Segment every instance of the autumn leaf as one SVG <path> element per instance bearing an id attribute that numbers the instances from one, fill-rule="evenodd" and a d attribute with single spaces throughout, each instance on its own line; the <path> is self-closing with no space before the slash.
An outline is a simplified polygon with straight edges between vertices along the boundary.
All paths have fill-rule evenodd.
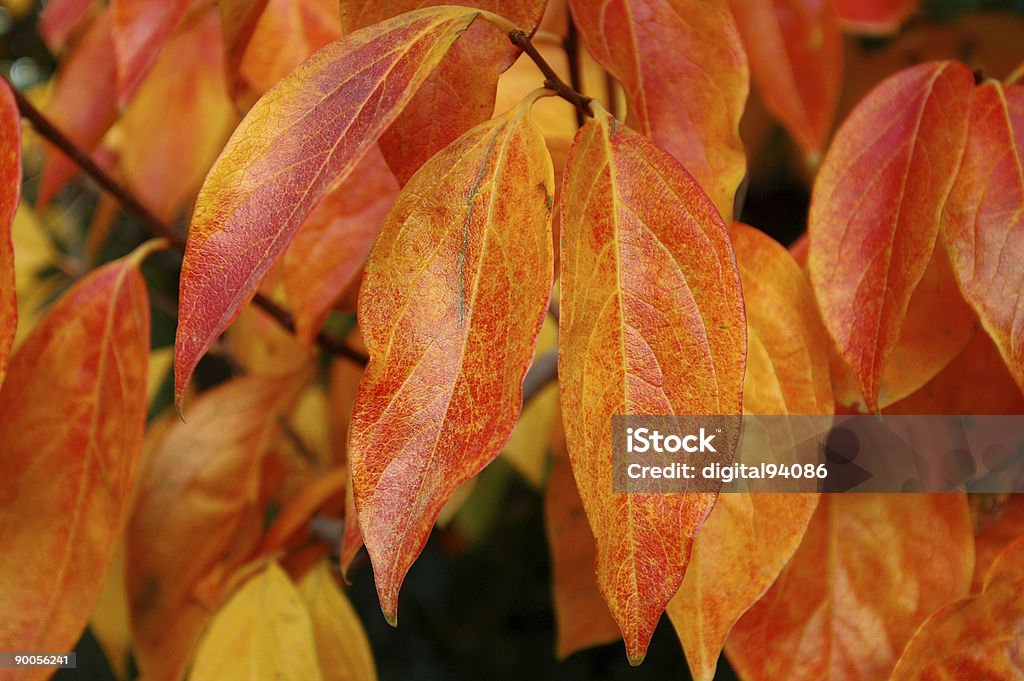
<path id="1" fill-rule="evenodd" d="M 748 93 L 748 65 L 737 28 L 725 0 L 690 1 L 686 0 L 569 0 L 573 16 L 591 54 L 618 79 L 627 93 L 628 124 L 674 156 L 709 195 L 727 224 L 732 220 L 734 195 L 746 172 L 744 149 L 739 136 L 739 125 Z"/>
<path id="2" fill-rule="evenodd" d="M 268 4 L 268 0 L 219 0 L 218 4 L 221 20 L 227 83 L 230 96 L 234 99 L 244 87 L 244 82 L 240 75 L 240 70 L 243 58 L 260 20 Z"/>
<path id="3" fill-rule="evenodd" d="M 323 681 L 317 661 L 312 621 L 301 594 L 286 573 L 272 561 L 267 568 L 244 583 L 216 615 L 197 650 L 195 664 L 190 675 L 191 681 Z"/>
<path id="4" fill-rule="evenodd" d="M 299 589 L 304 599 L 312 621 L 317 652 L 324 681 L 376 681 L 377 675 L 368 639 L 355 610 L 341 589 L 327 562 L 322 559 L 299 583 Z"/>
<path id="5" fill-rule="evenodd" d="M 219 19 L 214 7 L 189 18 L 168 41 L 120 121 L 124 141 L 120 150 L 120 168 L 129 188 L 157 215 L 172 222 L 183 206 L 189 208 L 205 176 L 228 136 L 236 120 L 233 106 L 227 95 L 224 74 Z"/>
<path id="6" fill-rule="evenodd" d="M 110 0 L 110 14 L 112 18 L 111 31 L 117 80 L 117 104 L 122 107 L 128 103 L 156 60 L 190 5 L 190 0 Z"/>
<path id="7" fill-rule="evenodd" d="M 817 159 L 824 147 L 832 127 L 843 81 L 843 44 L 837 17 L 831 0 L 729 0 L 749 58 L 752 74 L 768 109 L 787 129 L 810 159 Z"/>
<path id="8" fill-rule="evenodd" d="M 1024 196 L 1024 86 L 1005 86 L 988 80 L 975 90 L 971 103 L 967 145 L 956 181 L 943 212 L 943 232 L 961 288 L 999 349 L 1019 386 L 1024 389 L 1024 242 L 1024 212 L 1021 208 Z"/>
<path id="9" fill-rule="evenodd" d="M 0 397 L 0 507 L 0 600 L 6 607 L 0 630 L 0 649 L 11 651 L 72 650 L 84 630 L 119 543 L 136 479 L 146 415 L 146 384 L 150 327 L 148 295 L 136 261 L 140 255 L 118 260 L 93 271 L 64 293 L 15 352 Z M 53 670 L 37 667 L 18 678 L 47 679 Z"/>
<path id="10" fill-rule="evenodd" d="M 115 68 L 110 56 L 112 48 L 110 11 L 103 11 L 91 21 L 80 40 L 62 61 L 55 76 L 56 83 L 45 108 L 51 122 L 84 152 L 93 151 L 117 117 Z M 37 207 L 45 207 L 78 171 L 74 163 L 55 147 L 47 144 L 37 199 Z"/>
<path id="11" fill-rule="evenodd" d="M 924 620 L 938 608 L 968 593 L 973 565 L 973 537 L 964 494 L 908 495 L 878 494 L 822 495 L 818 508 L 796 553 L 766 595 L 737 622 L 725 648 L 732 666 L 745 681 L 784 679 L 792 680 L 865 681 L 887 678 L 901 649 Z"/>
<path id="12" fill-rule="evenodd" d="M 808 268 L 824 321 L 844 361 L 851 367 L 870 410 L 877 410 L 880 378 L 893 353 L 911 299 L 931 259 L 939 229 L 941 208 L 957 171 L 966 130 L 965 123 L 973 81 L 969 68 L 958 62 L 931 62 L 907 69 L 883 82 L 859 104 L 840 128 L 827 153 L 815 183 L 810 207 Z"/>
<path id="13" fill-rule="evenodd" d="M 554 178 L 551 162 L 540 131 L 529 118 L 532 96 L 516 108 L 471 130 L 424 165 L 399 195 L 370 256 L 360 294 L 359 323 L 370 358 L 356 398 L 351 426 L 350 451 L 356 506 L 384 614 L 393 624 L 397 617 L 397 595 L 404 576 L 424 545 L 438 512 L 460 484 L 477 473 L 497 455 L 511 433 L 521 408 L 523 378 L 533 358 L 535 341 L 547 308 L 552 282 L 551 216 Z"/>
<path id="14" fill-rule="evenodd" d="M 999 511 L 994 521 L 980 530 L 975 536 L 975 566 L 971 592 L 978 593 L 982 590 L 986 576 L 999 555 L 1015 541 L 1024 536 L 1024 495 L 1014 493 Z"/>
<path id="15" fill-rule="evenodd" d="M 21 179 L 21 139 L 20 116 L 14 96 L 6 82 L 0 83 L 0 387 L 4 383 L 9 357 L 13 344 L 18 324 L 13 235 L 13 223 L 20 199 Z"/>
<path id="16" fill-rule="evenodd" d="M 871 35 L 882 35 L 896 32 L 917 8 L 918 0 L 830 0 L 835 3 L 836 10 L 842 22 L 847 29 L 854 32 Z"/>
<path id="17" fill-rule="evenodd" d="M 399 183 L 403 186 L 428 159 L 471 128 L 487 120 L 494 112 L 498 76 L 514 62 L 520 51 L 510 43 L 504 29 L 489 22 L 476 22 L 454 46 L 381 139 L 381 148 Z M 442 0 L 393 0 L 387 3 L 376 0 L 345 0 L 341 6 L 344 31 L 350 32 L 421 7 L 448 4 Z M 514 25 L 530 34 L 536 29 L 547 4 L 546 0 L 522 0 L 512 3 L 496 0 L 472 0 L 450 4 L 464 4 L 499 14 Z"/>
<path id="18" fill-rule="evenodd" d="M 714 677 L 718 659 L 733 624 L 767 591 L 796 551 L 819 500 L 815 494 L 759 494 L 731 493 L 721 495 L 697 538 L 682 585 L 666 609 L 682 642 L 693 679 L 708 681 Z M 792 436 L 785 441 L 764 443 L 773 451 L 782 452 L 813 436 L 813 422 L 801 430 L 800 416 L 833 413 L 833 401 L 830 383 L 826 333 L 817 312 L 810 284 L 787 250 L 766 235 L 747 225 L 735 223 L 730 230 L 742 282 L 746 312 L 748 342 L 743 404 L 745 414 L 790 416 Z"/>
<path id="19" fill-rule="evenodd" d="M 141 474 L 136 505 L 126 531 L 126 580 L 131 611 L 135 658 L 141 673 L 151 680 L 179 681 L 201 633 L 232 582 L 232 577 L 258 544 L 264 513 L 259 501 L 262 462 L 281 442 L 280 418 L 292 406 L 308 374 L 304 373 L 273 377 L 241 377 L 199 396 L 186 422 L 177 422 L 153 449 Z"/>
<path id="20" fill-rule="evenodd" d="M 553 445 L 554 455 L 544 497 L 544 515 L 551 560 L 552 598 L 556 621 L 556 656 L 563 660 L 578 650 L 615 641 L 621 636 L 618 624 L 612 618 L 598 585 L 595 573 L 596 553 L 593 535 L 577 489 L 563 436 Z"/>
<path id="21" fill-rule="evenodd" d="M 982 679 L 989 681 L 1004 681 L 1019 680 L 1024 674 L 1024 537 L 1011 544 L 996 560 L 988 573 L 982 592 L 978 595 L 952 603 L 930 617 L 916 633 L 903 652 L 890 679 L 896 681 L 949 678 Z"/>
<path id="22" fill-rule="evenodd" d="M 39 17 L 38 31 L 51 52 L 55 54 L 62 52 L 70 39 L 85 23 L 96 4 L 96 0 L 51 0 L 44 5 Z"/>
<path id="23" fill-rule="evenodd" d="M 283 258 L 283 274 L 285 289 L 295 319 L 297 336 L 307 343 L 311 343 L 336 302 L 349 287 L 356 283 L 383 222 L 398 192 L 398 185 L 383 157 L 377 149 L 371 148 L 359 163 L 350 178 L 326 194 L 300 227 Z"/>
<path id="24" fill-rule="evenodd" d="M 579 131 L 569 152 L 561 196 L 561 306 L 559 344 L 559 371 L 563 416 L 570 456 L 581 497 L 597 542 L 599 587 L 623 633 L 630 662 L 638 665 L 662 612 L 683 578 L 694 538 L 714 504 L 715 494 L 612 493 L 611 416 L 618 414 L 739 414 L 746 341 L 739 277 L 726 229 L 713 205 L 694 180 L 675 160 L 595 105 L 598 114 Z"/>
<path id="25" fill-rule="evenodd" d="M 323 195 L 348 175 L 375 139 L 399 113 L 459 35 L 479 14 L 473 10 L 444 7 L 409 13 L 351 34 L 317 52 L 257 102 L 233 134 L 206 179 L 195 208 L 182 269 L 175 363 L 176 401 L 180 404 L 184 388 L 200 357 L 253 296 L 260 281 Z"/>

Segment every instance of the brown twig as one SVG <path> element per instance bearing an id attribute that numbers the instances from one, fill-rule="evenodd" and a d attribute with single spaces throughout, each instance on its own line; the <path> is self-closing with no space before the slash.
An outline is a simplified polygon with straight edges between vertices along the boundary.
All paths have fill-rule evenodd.
<path id="1" fill-rule="evenodd" d="M 590 106 L 591 98 L 587 97 L 562 80 L 551 66 L 537 50 L 526 32 L 516 28 L 508 33 L 510 41 L 524 52 L 537 66 L 545 77 L 544 86 L 571 104 L 576 108 L 578 120 L 582 126 L 583 116 L 593 116 Z"/>
<path id="2" fill-rule="evenodd" d="M 137 216 L 155 235 L 165 237 L 177 249 L 184 251 L 186 244 L 185 237 L 158 217 L 137 199 L 133 193 L 110 175 L 63 133 L 19 91 L 7 82 L 8 86 L 14 95 L 21 115 L 30 122 L 37 133 L 56 147 L 73 161 L 103 189 L 115 198 L 126 208 Z M 350 360 L 359 365 L 366 365 L 367 357 L 347 346 L 342 340 L 321 331 L 316 336 L 317 343 L 327 352 Z M 295 324 L 291 313 L 258 291 L 252 301 L 291 333 L 295 333 Z"/>

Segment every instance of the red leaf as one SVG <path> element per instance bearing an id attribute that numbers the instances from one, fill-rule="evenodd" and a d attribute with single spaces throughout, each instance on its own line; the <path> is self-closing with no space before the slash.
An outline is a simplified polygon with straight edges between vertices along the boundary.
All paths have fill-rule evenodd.
<path id="1" fill-rule="evenodd" d="M 1024 86 L 1005 86 L 989 80 L 977 88 L 972 98 L 967 146 L 957 179 L 943 213 L 944 234 L 958 280 L 966 298 L 974 308 L 987 332 L 991 335 L 1019 386 L 1024 390 L 1024 209 Z"/>
<path id="2" fill-rule="evenodd" d="M 849 31 L 871 35 L 882 35 L 896 32 L 917 8 L 919 0 L 830 0 L 835 3 L 837 12 L 843 24 Z"/>
<path id="3" fill-rule="evenodd" d="M 377 137 L 396 116 L 460 34 L 478 16 L 476 11 L 448 7 L 413 12 L 352 34 L 318 51 L 263 97 L 239 125 L 207 177 L 197 201 L 183 264 L 175 358 L 176 400 L 179 404 L 186 384 L 198 360 L 256 292 L 259 283 L 321 197 L 349 174 Z"/>
<path id="4" fill-rule="evenodd" d="M 15 353 L 0 396 L 0 527 L 0 599 L 6 610 L 0 626 L 0 649 L 8 651 L 71 651 L 85 628 L 120 540 L 136 480 L 146 414 L 146 383 L 150 331 L 148 294 L 134 258 L 115 261 L 90 273 L 60 297 Z M 17 678 L 47 679 L 53 670 L 38 668 Z"/>
<path id="5" fill-rule="evenodd" d="M 727 223 L 731 223 L 735 193 L 746 172 L 744 148 L 739 136 L 739 125 L 748 93 L 748 64 L 735 23 L 725 1 L 690 2 L 686 0 L 570 0 L 570 6 L 590 53 L 622 83 L 627 95 L 629 116 L 627 123 L 673 155 L 700 184 Z"/>
<path id="6" fill-rule="evenodd" d="M 824 147 L 833 125 L 843 78 L 843 53 L 842 36 L 831 0 L 729 0 L 750 60 L 752 74 L 768 109 L 783 124 L 805 152 L 812 158 L 817 158 Z"/>
<path id="7" fill-rule="evenodd" d="M 50 51 L 55 54 L 62 52 L 71 36 L 81 28 L 96 4 L 96 0 L 49 0 L 44 6 L 39 18 L 38 30 Z"/>
<path id="8" fill-rule="evenodd" d="M 190 4 L 191 0 L 111 0 L 110 11 L 112 18 L 111 30 L 117 77 L 117 102 L 120 107 L 126 105 L 147 74 Z"/>
<path id="9" fill-rule="evenodd" d="M 522 384 L 548 304 L 552 281 L 551 213 L 554 182 L 552 165 L 541 131 L 528 119 L 532 98 L 507 113 L 471 130 L 429 161 L 403 189 L 385 223 L 368 262 L 359 301 L 359 324 L 370 358 L 355 400 L 350 440 L 353 486 L 363 538 L 372 562 L 382 609 L 389 622 L 396 621 L 398 592 L 407 571 L 424 546 L 438 513 L 462 482 L 475 475 L 497 456 L 511 433 L 522 406 Z"/>
<path id="10" fill-rule="evenodd" d="M 21 165 L 21 135 L 19 110 L 14 96 L 5 80 L 0 86 L 0 387 L 4 383 L 9 355 L 12 348 L 18 321 L 12 231 L 14 217 L 20 198 L 22 174 Z"/>
<path id="11" fill-rule="evenodd" d="M 682 581 L 694 539 L 715 502 L 716 494 L 612 493 L 612 416 L 624 414 L 739 414 L 747 339 L 738 272 L 726 229 L 712 203 L 676 160 L 596 106 L 598 114 L 580 129 L 570 149 L 561 191 L 561 306 L 559 340 L 559 372 L 563 415 L 570 457 L 583 504 L 596 538 L 598 583 L 623 634 L 630 663 L 639 664 L 662 612 Z"/>
<path id="12" fill-rule="evenodd" d="M 932 62 L 909 68 L 883 82 L 862 101 L 840 128 L 825 158 L 813 190 L 809 219 L 809 271 L 822 314 L 841 356 L 854 371 L 869 409 L 877 410 L 880 379 L 896 345 L 912 297 L 932 257 L 939 228 L 941 210 L 959 163 L 966 129 L 965 123 L 973 81 L 971 71 L 959 62 Z"/>

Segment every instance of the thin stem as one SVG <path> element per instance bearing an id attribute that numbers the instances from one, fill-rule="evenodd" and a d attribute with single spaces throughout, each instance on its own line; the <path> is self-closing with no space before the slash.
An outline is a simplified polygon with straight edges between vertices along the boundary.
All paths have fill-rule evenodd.
<path id="1" fill-rule="evenodd" d="M 537 66 L 545 77 L 544 85 L 576 108 L 581 122 L 583 116 L 593 116 L 590 107 L 591 98 L 585 96 L 563 81 L 550 65 L 536 49 L 527 33 L 519 29 L 508 31 L 509 40 L 522 50 Z"/>
<path id="2" fill-rule="evenodd" d="M 133 193 L 116 180 L 50 122 L 48 118 L 40 111 L 19 91 L 7 82 L 8 86 L 13 93 L 22 116 L 28 120 L 37 132 L 71 159 L 103 189 L 115 198 L 126 208 L 137 216 L 155 235 L 164 237 L 178 250 L 185 251 L 186 238 L 158 217 L 137 199 Z M 366 365 L 367 358 L 346 345 L 342 340 L 321 331 L 316 336 L 317 343 L 327 352 L 350 360 L 359 365 Z M 252 301 L 271 316 L 280 325 L 291 333 L 295 333 L 295 324 L 291 313 L 258 291 Z"/>

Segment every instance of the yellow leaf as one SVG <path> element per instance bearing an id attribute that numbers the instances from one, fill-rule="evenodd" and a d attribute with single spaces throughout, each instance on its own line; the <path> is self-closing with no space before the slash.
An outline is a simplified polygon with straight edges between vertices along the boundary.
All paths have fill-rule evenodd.
<path id="1" fill-rule="evenodd" d="M 316 646 L 324 681 L 375 681 L 377 676 L 371 650 L 364 629 L 347 597 L 341 590 L 326 561 L 321 561 L 299 582 L 299 589 L 305 599 L 312 621 Z"/>

